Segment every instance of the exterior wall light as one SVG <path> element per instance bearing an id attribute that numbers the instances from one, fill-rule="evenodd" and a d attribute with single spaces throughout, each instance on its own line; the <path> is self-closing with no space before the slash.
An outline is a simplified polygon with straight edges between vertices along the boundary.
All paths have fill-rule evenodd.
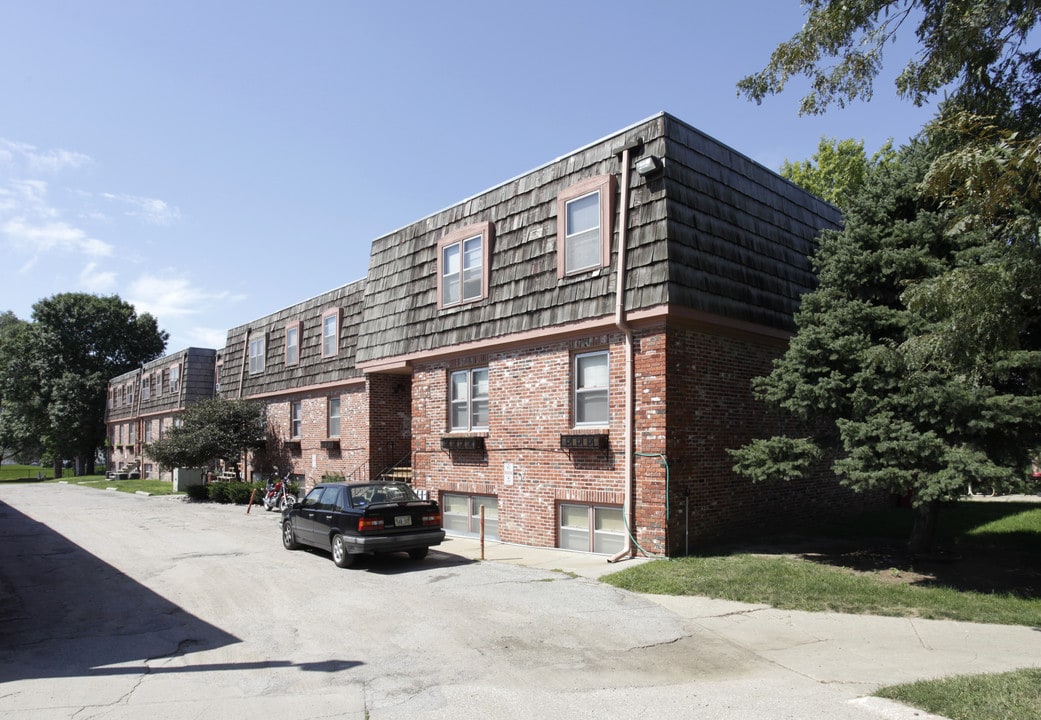
<path id="1" fill-rule="evenodd" d="M 657 175 L 663 171 L 663 166 L 662 162 L 657 156 L 651 155 L 645 155 L 637 160 L 635 164 L 636 171 L 643 177 L 649 177 Z"/>

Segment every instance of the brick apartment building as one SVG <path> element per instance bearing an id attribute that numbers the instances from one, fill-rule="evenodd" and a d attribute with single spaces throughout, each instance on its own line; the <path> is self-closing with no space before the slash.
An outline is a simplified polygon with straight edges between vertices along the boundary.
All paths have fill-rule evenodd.
<path id="1" fill-rule="evenodd" d="M 851 510 L 867 502 L 826 480 L 756 485 L 734 475 L 727 449 L 777 430 L 779 422 L 753 399 L 749 385 L 785 348 L 800 297 L 815 284 L 809 259 L 820 231 L 840 224 L 839 211 L 740 154 L 664 112 L 373 241 L 367 277 L 231 330 L 217 362 L 222 396 L 266 402 L 271 435 L 266 451 L 251 460 L 253 472 L 290 471 L 306 486 L 332 474 L 367 480 L 394 466 L 407 468 L 413 486 L 440 501 L 449 532 L 475 535 L 483 508 L 486 535 L 503 541 L 623 556 L 633 552 L 682 556 L 705 540 L 744 529 L 787 525 L 831 509 Z"/>
<path id="2" fill-rule="evenodd" d="M 141 478 L 173 479 L 170 469 L 164 471 L 145 454 L 144 446 L 162 437 L 165 431 L 176 424 L 187 406 L 200 400 L 214 397 L 216 350 L 191 347 L 145 364 L 140 368 L 114 378 L 109 381 L 106 416 L 107 436 L 106 467 L 111 471 L 139 472 Z"/>

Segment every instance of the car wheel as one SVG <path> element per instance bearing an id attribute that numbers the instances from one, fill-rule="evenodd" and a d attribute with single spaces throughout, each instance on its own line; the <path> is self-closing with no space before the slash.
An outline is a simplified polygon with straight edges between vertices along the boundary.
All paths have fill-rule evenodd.
<path id="1" fill-rule="evenodd" d="M 295 550 L 299 548 L 299 544 L 295 539 L 295 534 L 291 522 L 288 520 L 284 520 L 282 528 L 282 536 L 284 547 L 288 550 Z"/>
<path id="2" fill-rule="evenodd" d="M 427 556 L 429 548 L 424 547 L 422 548 L 413 549 L 408 551 L 408 554 L 411 559 L 416 561 L 424 559 Z"/>
<path id="3" fill-rule="evenodd" d="M 348 551 L 342 535 L 338 534 L 333 536 L 331 544 L 331 551 L 333 560 L 336 565 L 341 568 L 345 568 L 349 567 L 353 564 L 354 558 Z"/>

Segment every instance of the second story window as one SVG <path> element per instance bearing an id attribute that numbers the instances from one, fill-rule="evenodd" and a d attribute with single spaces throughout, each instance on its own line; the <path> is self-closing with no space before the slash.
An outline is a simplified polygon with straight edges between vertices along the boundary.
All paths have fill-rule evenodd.
<path id="1" fill-rule="evenodd" d="M 557 240 L 558 262 L 558 278 L 607 266 L 610 262 L 610 248 L 612 233 L 611 221 L 612 217 L 611 209 L 615 184 L 613 175 L 603 175 L 587 179 L 568 188 L 558 196 L 558 235 Z"/>
<path id="2" fill-rule="evenodd" d="M 170 392 L 175 393 L 179 391 L 180 383 L 180 365 L 175 365 L 170 367 L 169 376 Z"/>
<path id="3" fill-rule="evenodd" d="M 322 357 L 333 357 L 337 355 L 339 344 L 339 327 L 341 314 L 339 308 L 325 312 L 322 317 Z"/>
<path id="4" fill-rule="evenodd" d="M 488 296 L 490 260 L 490 249 L 493 227 L 489 221 L 468 226 L 452 232 L 441 239 L 438 244 L 438 305 L 443 308 L 480 300 Z"/>
<path id="5" fill-rule="evenodd" d="M 302 431 L 302 403 L 299 401 L 290 402 L 290 436 L 293 438 L 300 438 Z"/>
<path id="6" fill-rule="evenodd" d="M 265 339 L 263 335 L 251 339 L 249 343 L 249 370 L 250 374 L 263 373 L 265 366 Z"/>
<path id="7" fill-rule="evenodd" d="M 449 405 L 450 427 L 452 431 L 461 432 L 487 429 L 489 417 L 489 376 L 487 367 L 451 372 Z"/>
<path id="8" fill-rule="evenodd" d="M 142 379 L 141 388 L 141 396 L 142 400 L 147 400 L 150 398 L 151 376 L 147 376 Z"/>
<path id="9" fill-rule="evenodd" d="M 300 344 L 301 328 L 300 323 L 293 323 L 286 326 L 286 340 L 285 365 L 295 365 L 299 362 L 300 352 Z"/>

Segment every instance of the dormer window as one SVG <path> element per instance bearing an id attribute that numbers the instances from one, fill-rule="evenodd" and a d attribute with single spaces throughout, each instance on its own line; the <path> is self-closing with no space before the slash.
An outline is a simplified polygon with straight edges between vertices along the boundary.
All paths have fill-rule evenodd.
<path id="1" fill-rule="evenodd" d="M 490 259 L 490 247 L 494 228 L 489 221 L 465 227 L 450 233 L 438 242 L 438 304 L 441 309 L 485 299 L 488 294 Z"/>
<path id="2" fill-rule="evenodd" d="M 568 188 L 558 196 L 558 235 L 557 239 L 558 263 L 558 278 L 606 267 L 610 264 L 610 248 L 612 233 L 612 208 L 615 181 L 613 175 L 603 175 L 584 180 Z"/>

